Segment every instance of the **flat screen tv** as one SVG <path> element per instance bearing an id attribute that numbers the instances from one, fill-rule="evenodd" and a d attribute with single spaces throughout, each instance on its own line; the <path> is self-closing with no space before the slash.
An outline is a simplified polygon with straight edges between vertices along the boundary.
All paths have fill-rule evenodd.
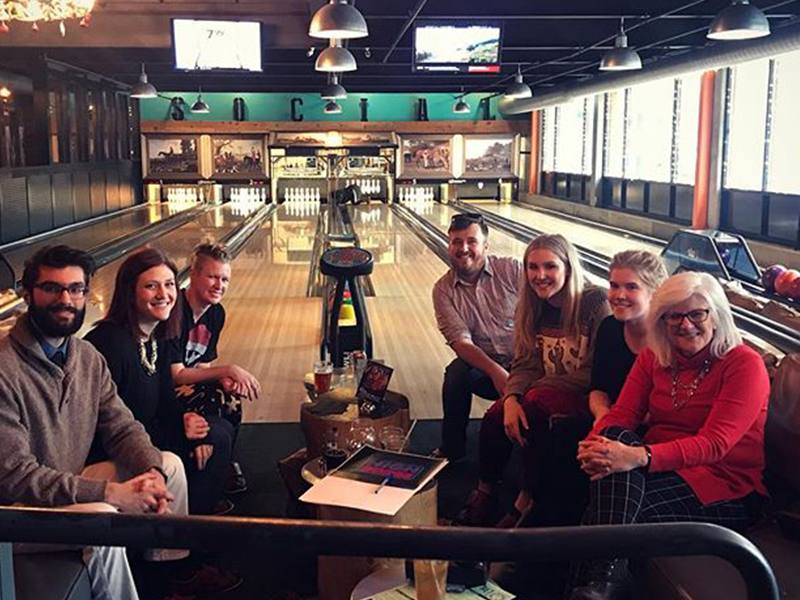
<path id="1" fill-rule="evenodd" d="M 231 70 L 262 71 L 261 50 L 261 22 L 206 20 L 182 19 L 175 18 L 173 22 L 172 34 L 176 68 L 184 70 Z"/>
<path id="2" fill-rule="evenodd" d="M 447 71 L 473 73 L 496 73 L 500 71 L 500 54 L 502 27 L 500 22 L 488 21 L 428 20 L 416 24 L 414 31 L 414 51 L 413 70 L 418 71 Z"/>

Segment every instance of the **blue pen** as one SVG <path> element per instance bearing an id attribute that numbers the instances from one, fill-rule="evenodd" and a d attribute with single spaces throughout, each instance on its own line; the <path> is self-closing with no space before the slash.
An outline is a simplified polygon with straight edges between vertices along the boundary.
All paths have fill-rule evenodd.
<path id="1" fill-rule="evenodd" d="M 377 488 L 374 493 L 377 494 L 388 484 L 392 477 L 388 476 L 382 480 L 382 481 Z"/>

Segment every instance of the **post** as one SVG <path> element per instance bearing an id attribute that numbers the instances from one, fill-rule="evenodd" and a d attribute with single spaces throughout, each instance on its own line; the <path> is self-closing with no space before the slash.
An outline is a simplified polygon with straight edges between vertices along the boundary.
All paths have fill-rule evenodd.
<path id="1" fill-rule="evenodd" d="M 708 225 L 708 210 L 711 167 L 712 138 L 714 115 L 714 87 L 715 75 L 713 71 L 707 71 L 701 76 L 697 155 L 693 205 L 692 229 L 706 229 Z"/>

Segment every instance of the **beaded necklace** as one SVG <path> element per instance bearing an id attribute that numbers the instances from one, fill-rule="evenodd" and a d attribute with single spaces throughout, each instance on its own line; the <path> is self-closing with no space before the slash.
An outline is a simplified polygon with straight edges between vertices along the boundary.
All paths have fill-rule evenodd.
<path id="1" fill-rule="evenodd" d="M 155 375 L 158 357 L 157 344 L 155 339 L 149 340 L 142 340 L 140 339 L 138 344 L 139 348 L 139 354 L 140 362 L 146 373 L 150 376 Z M 147 347 L 148 341 L 150 345 L 149 356 L 148 356 Z"/>
<path id="2" fill-rule="evenodd" d="M 673 365 L 671 372 L 671 390 L 672 406 L 675 410 L 679 410 L 685 406 L 693 396 L 700 384 L 708 374 L 713 364 L 713 360 L 709 358 L 705 360 L 699 373 L 690 383 L 686 384 L 682 383 L 679 379 L 679 371 L 676 365 Z M 681 401 L 678 397 L 679 391 L 683 391 L 687 394 Z"/>

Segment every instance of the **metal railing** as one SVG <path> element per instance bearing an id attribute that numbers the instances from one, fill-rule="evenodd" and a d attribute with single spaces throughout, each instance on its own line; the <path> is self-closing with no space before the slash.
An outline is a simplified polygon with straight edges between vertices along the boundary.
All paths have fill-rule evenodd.
<path id="1" fill-rule="evenodd" d="M 495 529 L 452 527 L 414 527 L 366 523 L 247 518 L 189 517 L 73 512 L 63 510 L 2 508 L 0 512 L 0 540 L 7 542 L 139 547 L 182 548 L 235 547 L 241 551 L 285 554 L 288 549 L 324 555 L 465 560 L 520 561 L 578 560 L 617 557 L 697 556 L 714 555 L 728 561 L 741 573 L 750 600 L 779 600 L 779 588 L 771 567 L 765 557 L 749 540 L 730 530 L 711 524 L 688 523 L 648 524 L 527 529 Z"/>

